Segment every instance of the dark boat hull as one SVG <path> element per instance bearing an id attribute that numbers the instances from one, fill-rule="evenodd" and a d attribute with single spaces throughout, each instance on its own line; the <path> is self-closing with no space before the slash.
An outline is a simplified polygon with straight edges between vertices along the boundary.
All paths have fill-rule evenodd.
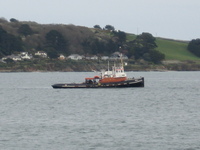
<path id="1" fill-rule="evenodd" d="M 125 81 L 112 83 L 104 83 L 88 84 L 84 83 L 76 84 L 77 83 L 73 84 L 55 84 L 51 86 L 54 88 L 119 88 L 134 87 L 144 87 L 144 79 L 143 77 L 141 78 L 134 79 L 129 79 Z"/>

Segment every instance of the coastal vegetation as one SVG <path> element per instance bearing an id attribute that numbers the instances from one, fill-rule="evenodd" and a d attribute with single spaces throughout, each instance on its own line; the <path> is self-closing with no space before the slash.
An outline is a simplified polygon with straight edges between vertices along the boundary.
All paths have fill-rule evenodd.
<path id="1" fill-rule="evenodd" d="M 107 61 L 100 59 L 102 56 L 110 57 L 115 52 L 119 52 L 128 57 L 126 70 L 200 70 L 199 64 L 200 58 L 199 54 L 200 52 L 199 43 L 200 43 L 198 39 L 190 41 L 184 41 L 153 37 L 152 33 L 143 33 L 139 35 L 132 34 L 117 30 L 111 25 L 107 25 L 103 28 L 95 24 L 93 28 L 72 25 L 54 24 L 39 24 L 35 22 L 18 21 L 17 19 L 12 18 L 8 21 L 2 18 L 0 20 L 0 59 L 2 59 L 0 63 L 0 71 L 88 71 L 101 69 L 107 65 Z M 66 59 L 70 54 L 76 54 L 84 56 L 84 58 L 95 56 L 99 59 L 91 60 L 87 59 L 77 60 Z M 29 59 L 23 59 L 20 61 L 13 60 L 9 55 L 18 55 L 23 52 L 30 55 Z M 42 52 L 46 53 L 48 57 L 40 57 L 34 54 L 38 52 Z M 58 59 L 60 55 L 65 56 L 64 60 Z"/>
<path id="2" fill-rule="evenodd" d="M 199 57 L 200 57 L 200 39 L 193 39 L 193 40 L 189 42 L 187 49 L 195 55 Z"/>

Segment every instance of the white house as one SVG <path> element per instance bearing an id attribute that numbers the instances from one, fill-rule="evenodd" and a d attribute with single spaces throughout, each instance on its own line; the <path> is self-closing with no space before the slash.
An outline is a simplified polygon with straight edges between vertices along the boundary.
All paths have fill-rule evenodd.
<path id="1" fill-rule="evenodd" d="M 12 60 L 17 61 L 21 61 L 23 59 L 19 56 L 15 56 L 15 55 L 11 57 Z"/>
<path id="2" fill-rule="evenodd" d="M 90 57 L 91 60 L 98 60 L 98 58 L 95 54 L 94 56 Z"/>
<path id="3" fill-rule="evenodd" d="M 58 59 L 63 60 L 67 58 L 64 56 L 64 55 L 60 54 L 58 58 Z"/>
<path id="4" fill-rule="evenodd" d="M 12 59 L 14 61 L 21 61 L 22 59 L 20 56 L 16 55 L 10 55 L 2 58 L 3 61 L 8 59 Z"/>
<path id="5" fill-rule="evenodd" d="M 101 60 L 108 60 L 109 58 L 109 56 L 103 56 L 102 55 Z"/>
<path id="6" fill-rule="evenodd" d="M 28 55 L 28 52 L 20 52 L 20 55 Z"/>
<path id="7" fill-rule="evenodd" d="M 28 52 L 21 52 L 20 55 L 21 58 L 24 59 L 31 59 L 32 57 L 32 55 L 29 55 Z"/>
<path id="8" fill-rule="evenodd" d="M 47 53 L 43 51 L 39 51 L 35 53 L 35 56 L 41 56 L 39 57 L 47 58 Z"/>
<path id="9" fill-rule="evenodd" d="M 77 54 L 71 54 L 71 55 L 67 57 L 70 59 L 75 60 L 79 60 L 83 59 L 83 56 L 81 56 Z"/>

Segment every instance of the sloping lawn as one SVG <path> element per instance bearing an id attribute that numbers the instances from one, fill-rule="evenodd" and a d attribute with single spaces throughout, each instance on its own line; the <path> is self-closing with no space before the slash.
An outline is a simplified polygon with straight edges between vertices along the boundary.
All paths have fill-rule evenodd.
<path id="1" fill-rule="evenodd" d="M 196 60 L 200 60 L 200 58 L 196 56 L 187 50 L 187 47 L 188 43 L 176 41 L 164 39 L 157 38 L 156 43 L 158 47 L 157 46 L 157 50 L 165 54 L 165 59 L 168 60 L 181 60 L 179 61 L 186 60 L 191 60 L 195 61 Z"/>

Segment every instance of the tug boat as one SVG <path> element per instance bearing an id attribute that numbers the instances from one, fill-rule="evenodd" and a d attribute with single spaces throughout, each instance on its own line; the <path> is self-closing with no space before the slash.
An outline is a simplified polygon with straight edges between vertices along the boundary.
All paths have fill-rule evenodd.
<path id="1" fill-rule="evenodd" d="M 112 71 L 109 70 L 109 65 L 107 71 L 103 70 L 100 72 L 100 76 L 95 76 L 92 78 L 85 78 L 85 82 L 81 83 L 71 83 L 55 84 L 51 86 L 54 88 L 116 88 L 135 87 L 144 87 L 144 77 L 134 78 L 127 78 L 127 76 L 125 72 L 124 73 L 124 68 L 122 58 L 121 60 L 121 65 L 117 67 L 116 67 L 115 63 L 113 67 L 112 66 Z"/>

